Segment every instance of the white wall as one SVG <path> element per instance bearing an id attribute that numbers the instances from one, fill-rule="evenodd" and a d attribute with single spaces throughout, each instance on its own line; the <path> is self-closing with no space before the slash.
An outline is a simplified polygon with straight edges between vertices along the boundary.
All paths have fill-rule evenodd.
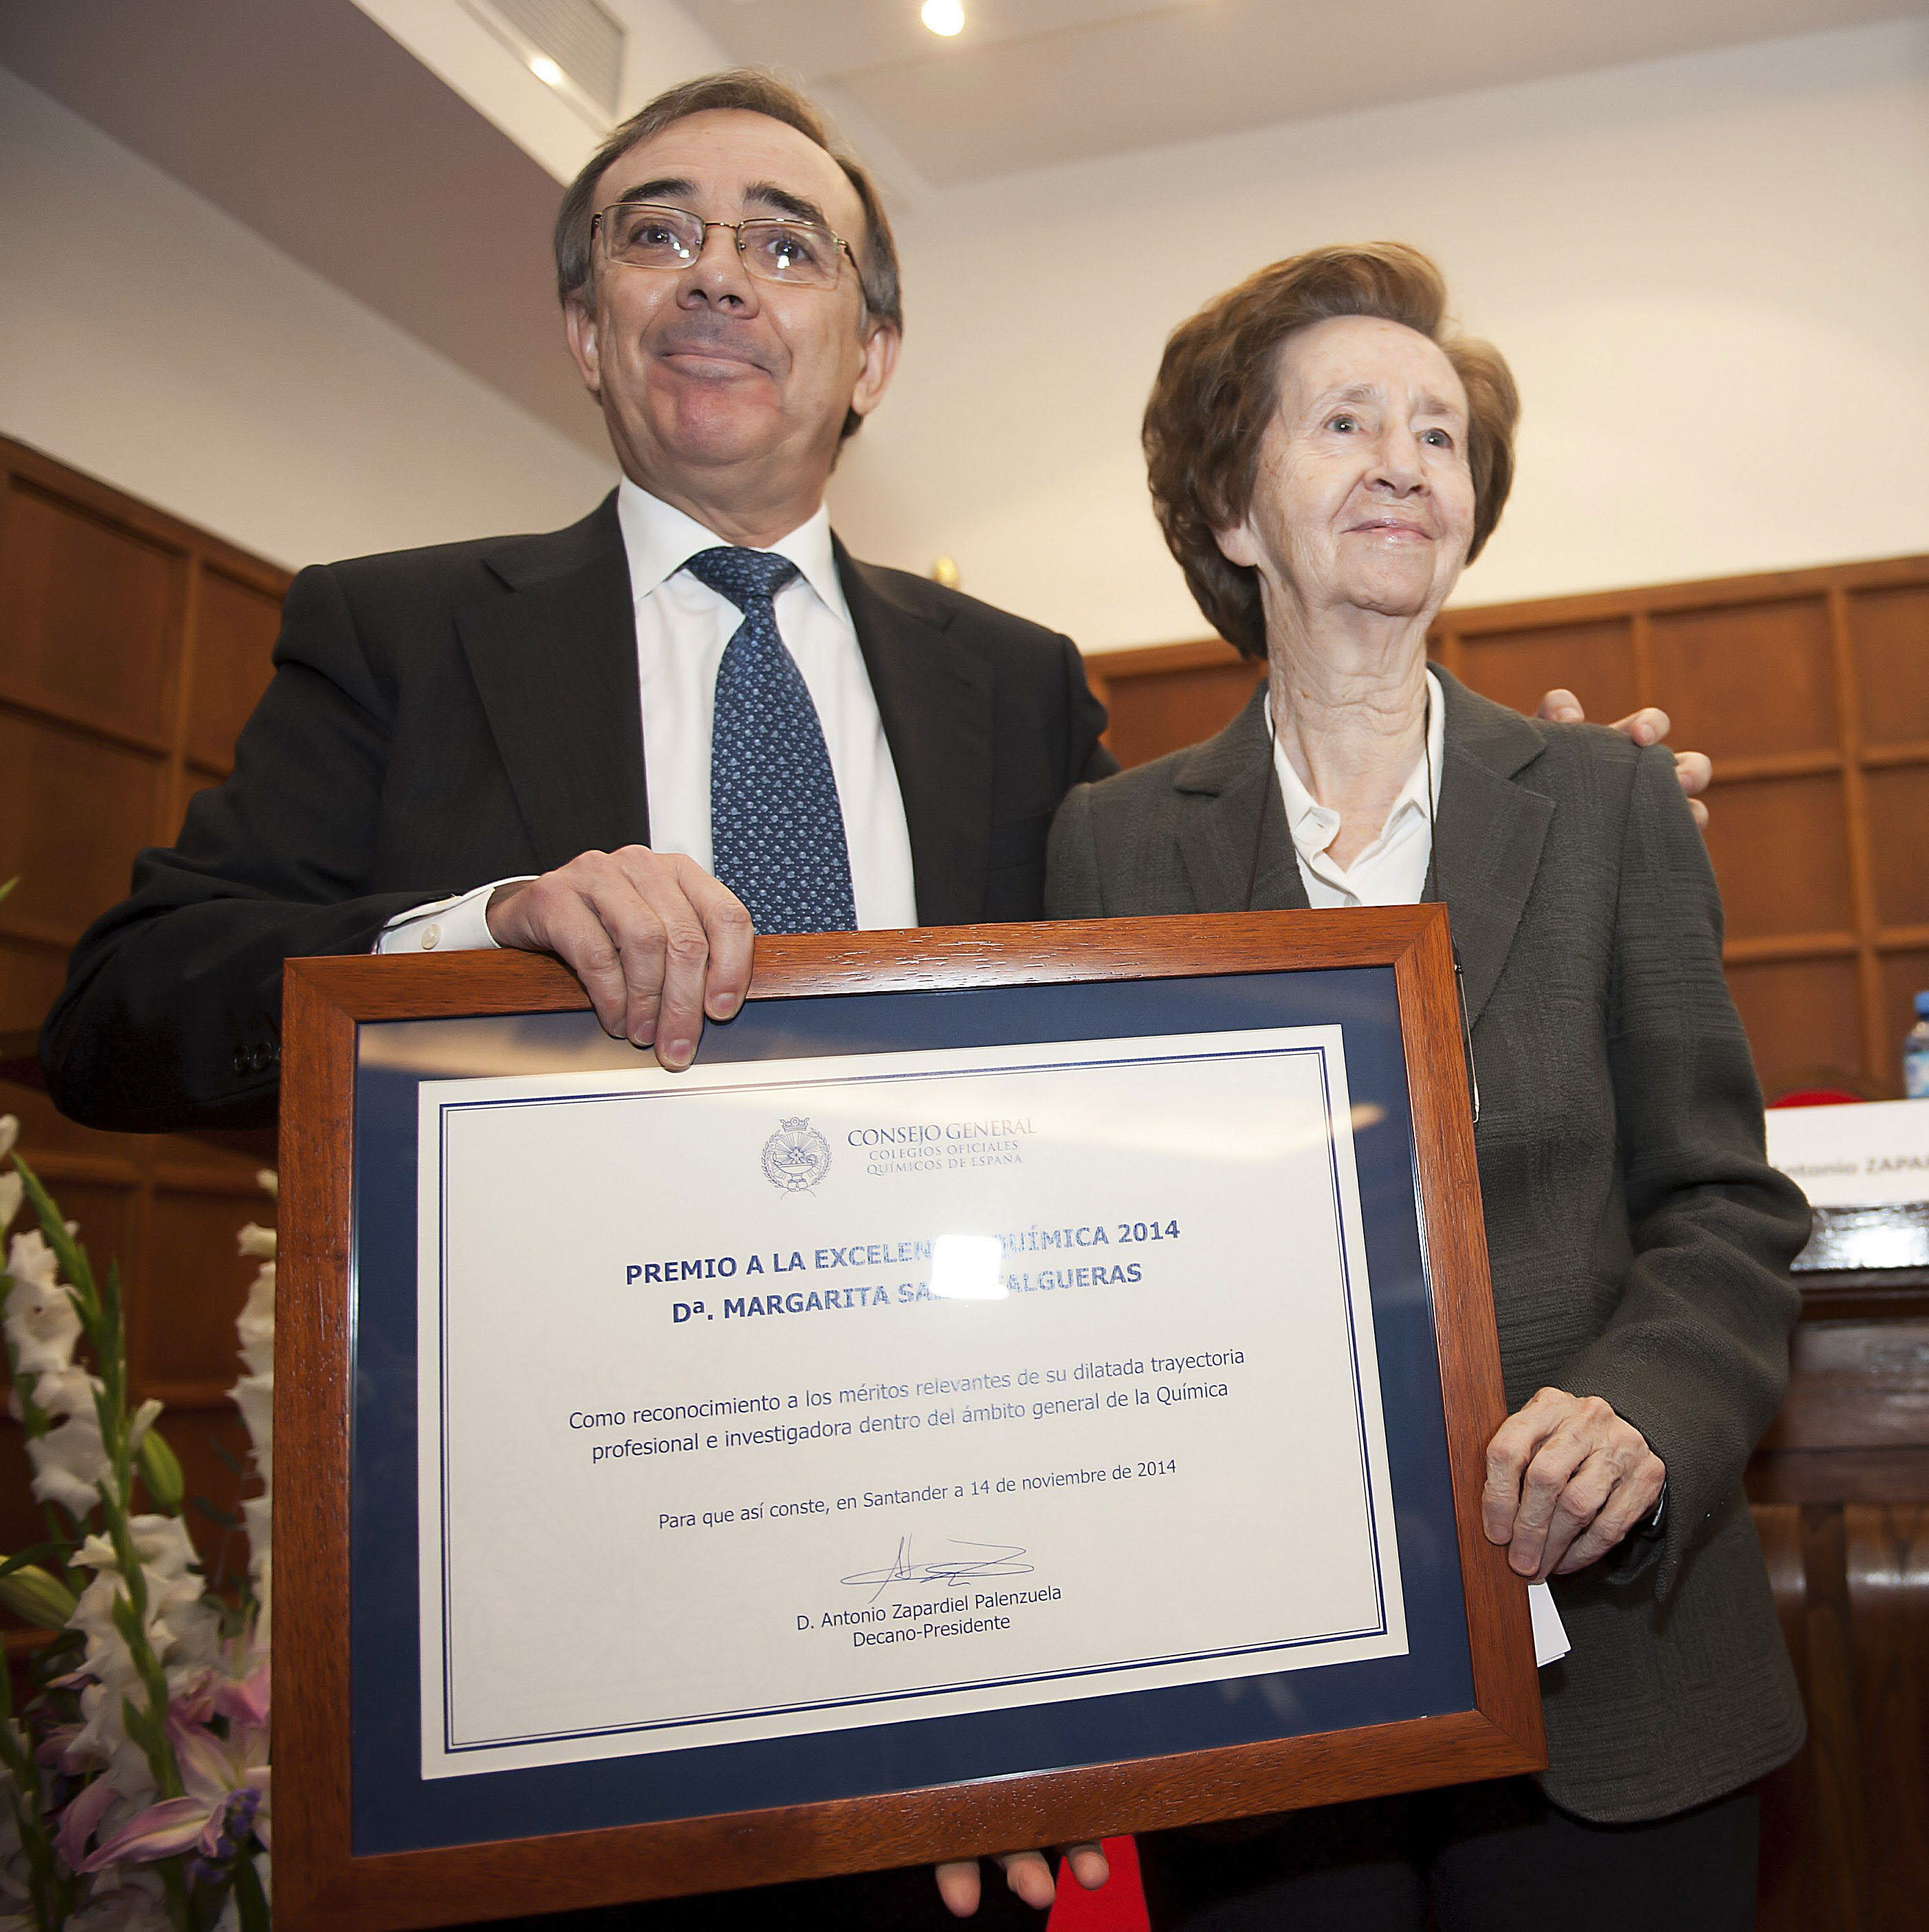
<path id="1" fill-rule="evenodd" d="M 614 460 L 603 464 L 3 68 L 0 71 L 0 430 L 284 565 L 502 532 L 552 528 L 584 512 L 614 482 Z"/>
<path id="2" fill-rule="evenodd" d="M 1203 300 L 1265 262 L 1318 243 L 1384 237 L 1411 240 L 1442 262 L 1461 318 L 1510 356 L 1525 398 L 1519 476 L 1505 522 L 1455 601 L 1477 603 L 1929 550 L 1929 22 L 1918 21 L 1804 38 L 1408 106 L 999 179 L 936 197 L 904 226 L 909 336 L 896 388 L 848 453 L 834 496 L 840 527 L 859 553 L 920 570 L 941 553 L 958 560 L 966 590 L 1105 648 L 1198 635 L 1205 628 L 1151 520 L 1137 442 L 1138 417 L 1167 331 Z"/>

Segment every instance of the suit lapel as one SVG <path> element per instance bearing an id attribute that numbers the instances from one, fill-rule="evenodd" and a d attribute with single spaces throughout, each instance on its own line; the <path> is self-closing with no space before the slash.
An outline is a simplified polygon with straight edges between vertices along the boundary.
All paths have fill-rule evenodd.
<path id="1" fill-rule="evenodd" d="M 1543 748 L 1543 734 L 1538 725 L 1468 691 L 1435 665 L 1447 700 L 1447 752 L 1435 837 L 1438 895 L 1450 907 L 1471 1024 L 1485 1008 L 1504 968 L 1534 880 L 1553 806 L 1513 781 Z M 1195 903 L 1203 910 L 1245 908 L 1251 878 L 1252 910 L 1305 909 L 1309 903 L 1274 775 L 1263 682 L 1237 718 L 1179 763 L 1173 783 L 1191 808 L 1180 820 L 1179 846 Z"/>
<path id="2" fill-rule="evenodd" d="M 648 830 L 634 615 L 627 564 L 612 495 L 584 521 L 551 535 L 509 541 L 483 560 L 507 591 L 458 612 L 457 628 L 504 765 L 542 868 L 552 868 L 584 851 L 648 842 Z"/>
<path id="3" fill-rule="evenodd" d="M 839 572 L 899 782 L 911 845 L 918 919 L 926 925 L 969 923 L 983 918 L 992 812 L 992 698 L 987 673 L 946 635 L 949 614 L 915 607 L 890 575 L 855 561 L 840 542 L 834 547 Z"/>
<path id="4" fill-rule="evenodd" d="M 1446 750 L 1435 832 L 1435 863 L 1439 896 L 1450 908 L 1471 1025 L 1478 1020 L 1500 977 L 1534 882 L 1553 808 L 1551 801 L 1513 782 L 1516 774 L 1539 755 L 1545 742 L 1541 727 L 1470 692 L 1435 665 L 1446 698 Z"/>
<path id="5" fill-rule="evenodd" d="M 1181 820 L 1179 838 L 1182 856 L 1197 904 L 1205 910 L 1248 909 L 1257 910 L 1306 909 L 1309 903 L 1273 770 L 1270 740 L 1263 718 L 1266 686 L 1263 680 L 1231 724 L 1181 762 L 1173 780 L 1176 790 L 1188 796 L 1191 808 Z"/>

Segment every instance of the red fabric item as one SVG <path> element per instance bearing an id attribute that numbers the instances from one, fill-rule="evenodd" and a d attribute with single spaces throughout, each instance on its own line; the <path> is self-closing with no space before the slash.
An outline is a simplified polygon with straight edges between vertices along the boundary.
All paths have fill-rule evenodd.
<path id="1" fill-rule="evenodd" d="M 1056 1897 L 1047 1921 L 1047 1932 L 1149 1932 L 1149 1919 L 1141 1887 L 1135 1847 L 1131 1838 L 1105 1839 L 1103 1846 L 1111 1868 L 1107 1883 L 1095 1892 L 1086 1892 L 1073 1876 L 1068 1864 L 1060 1868 Z"/>
<path id="2" fill-rule="evenodd" d="M 1827 1106 L 1861 1103 L 1863 1096 L 1847 1092 L 1824 1088 L 1798 1090 L 1767 1104 L 1773 1108 Z"/>

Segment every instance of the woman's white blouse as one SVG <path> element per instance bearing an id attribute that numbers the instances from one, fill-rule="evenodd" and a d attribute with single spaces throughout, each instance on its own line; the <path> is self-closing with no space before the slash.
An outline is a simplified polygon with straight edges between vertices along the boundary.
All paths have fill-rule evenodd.
<path id="1" fill-rule="evenodd" d="M 1328 850 L 1341 826 L 1340 814 L 1317 802 L 1300 779 L 1275 733 L 1273 740 L 1274 760 L 1281 795 L 1309 904 L 1315 909 L 1417 904 L 1425 888 L 1444 758 L 1444 700 L 1439 682 L 1430 669 L 1426 674 L 1429 713 L 1426 754 L 1416 759 L 1377 838 L 1345 868 L 1331 860 Z M 1429 802 L 1427 785 L 1429 756 L 1432 776 L 1432 796 Z"/>

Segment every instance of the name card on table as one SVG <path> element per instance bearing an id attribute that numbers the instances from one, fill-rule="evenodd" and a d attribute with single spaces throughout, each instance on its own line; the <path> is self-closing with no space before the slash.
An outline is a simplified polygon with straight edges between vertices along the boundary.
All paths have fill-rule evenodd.
<path id="1" fill-rule="evenodd" d="M 1929 1100 L 1901 1101 L 1770 1109 L 1765 1118 L 1769 1160 L 1804 1190 L 1814 1213 L 1810 1242 L 1792 1265 L 1803 1272 L 1929 1267 Z"/>

